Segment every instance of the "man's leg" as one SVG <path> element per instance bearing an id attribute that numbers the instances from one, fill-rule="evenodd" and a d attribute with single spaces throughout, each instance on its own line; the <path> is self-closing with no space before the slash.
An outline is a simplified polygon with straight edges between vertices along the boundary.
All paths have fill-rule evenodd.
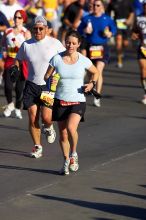
<path id="1" fill-rule="evenodd" d="M 36 105 L 32 105 L 34 106 L 29 107 L 28 111 L 29 121 L 29 129 L 32 139 L 34 143 L 34 147 L 32 152 L 31 155 L 32 157 L 37 158 L 41 157 L 42 155 L 41 137 L 41 132 L 39 124 L 39 117 L 40 111 L 40 107 Z"/>

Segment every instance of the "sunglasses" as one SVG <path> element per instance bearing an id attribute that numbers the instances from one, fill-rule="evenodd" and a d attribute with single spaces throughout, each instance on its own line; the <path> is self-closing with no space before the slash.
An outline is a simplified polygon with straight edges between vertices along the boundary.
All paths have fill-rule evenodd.
<path id="1" fill-rule="evenodd" d="M 93 4 L 94 7 L 101 7 L 101 5 L 97 4 Z"/>
<path id="2" fill-rule="evenodd" d="M 22 17 L 18 16 L 14 16 L 14 19 L 24 19 Z"/>
<path id="3" fill-rule="evenodd" d="M 34 27 L 33 30 L 35 31 L 39 31 L 37 30 L 42 31 L 45 29 L 42 27 Z"/>

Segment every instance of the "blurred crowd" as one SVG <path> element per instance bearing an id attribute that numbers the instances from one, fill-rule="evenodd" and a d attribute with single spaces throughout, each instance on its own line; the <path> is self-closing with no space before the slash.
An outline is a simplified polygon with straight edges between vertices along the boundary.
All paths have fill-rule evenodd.
<path id="1" fill-rule="evenodd" d="M 2 39 L 6 29 L 14 26 L 14 15 L 17 10 L 25 10 L 27 17 L 27 21 L 24 25 L 31 33 L 33 20 L 36 16 L 40 15 L 45 17 L 52 29 L 52 33 L 51 34 L 53 37 L 59 39 L 64 45 L 64 40 L 66 32 L 71 29 L 75 30 L 79 30 L 80 23 L 84 17 L 89 15 L 89 14 L 93 13 L 93 6 L 94 0 L 1 0 L 0 3 L 0 85 L 2 82 L 2 74 L 4 70 L 4 63 L 2 51 Z M 117 35 L 111 36 L 108 42 L 114 43 L 117 51 L 117 67 L 122 69 L 123 65 L 123 49 L 129 45 L 129 38 L 131 41 L 131 31 L 133 27 L 135 18 L 143 13 L 143 2 L 146 0 L 103 0 L 104 6 L 104 10 L 115 22 L 117 26 Z M 83 55 L 87 55 L 86 50 L 82 50 Z M 85 32 L 82 37 L 85 38 Z"/>

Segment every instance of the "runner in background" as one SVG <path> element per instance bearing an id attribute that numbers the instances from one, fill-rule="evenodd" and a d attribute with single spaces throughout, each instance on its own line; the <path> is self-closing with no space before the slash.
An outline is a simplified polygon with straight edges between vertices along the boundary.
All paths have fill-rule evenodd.
<path id="1" fill-rule="evenodd" d="M 138 42 L 137 54 L 140 70 L 141 81 L 142 87 L 144 91 L 144 95 L 142 101 L 142 103 L 146 105 L 146 0 L 143 3 L 143 13 L 135 18 L 134 26 L 132 30 L 132 38 L 133 40 L 137 40 Z"/>
<path id="2" fill-rule="evenodd" d="M 103 85 L 103 71 L 105 66 L 109 61 L 109 51 L 107 43 L 112 36 L 116 34 L 116 27 L 115 23 L 112 18 L 108 15 L 105 14 L 105 12 L 104 5 L 102 0 L 94 0 L 93 7 L 93 13 L 90 14 L 82 18 L 81 23 L 79 26 L 78 30 L 80 34 L 84 37 L 87 43 L 87 55 L 93 62 L 96 66 L 100 74 L 99 78 L 97 82 L 96 87 L 97 93 L 101 94 Z M 97 107 L 101 107 L 100 98 L 94 98 L 93 104 Z"/>
<path id="3" fill-rule="evenodd" d="M 133 23 L 134 17 L 134 11 L 133 2 L 130 0 L 112 0 L 108 5 L 106 10 L 111 16 L 111 12 L 115 20 L 117 27 L 117 33 L 115 39 L 116 43 L 117 57 L 117 66 L 118 68 L 122 68 L 123 66 L 123 59 L 124 53 L 123 55 L 124 49 L 126 46 L 127 48 L 129 44 L 130 32 L 130 28 Z"/>

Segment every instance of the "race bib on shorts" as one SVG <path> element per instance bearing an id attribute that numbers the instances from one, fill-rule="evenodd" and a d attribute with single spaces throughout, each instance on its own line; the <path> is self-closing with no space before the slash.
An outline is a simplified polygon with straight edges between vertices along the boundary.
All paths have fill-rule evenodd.
<path id="1" fill-rule="evenodd" d="M 90 60 L 91 59 L 98 59 L 103 58 L 104 53 L 104 49 L 103 46 L 90 46 L 89 51 Z"/>
<path id="2" fill-rule="evenodd" d="M 53 106 L 54 100 L 54 93 L 52 92 L 46 91 L 42 91 L 40 98 L 42 102 L 43 101 L 45 105 L 49 106 Z"/>
<path id="3" fill-rule="evenodd" d="M 117 19 L 116 21 L 117 27 L 118 29 L 125 30 L 127 29 L 127 26 L 124 22 L 127 20 L 125 19 Z"/>

